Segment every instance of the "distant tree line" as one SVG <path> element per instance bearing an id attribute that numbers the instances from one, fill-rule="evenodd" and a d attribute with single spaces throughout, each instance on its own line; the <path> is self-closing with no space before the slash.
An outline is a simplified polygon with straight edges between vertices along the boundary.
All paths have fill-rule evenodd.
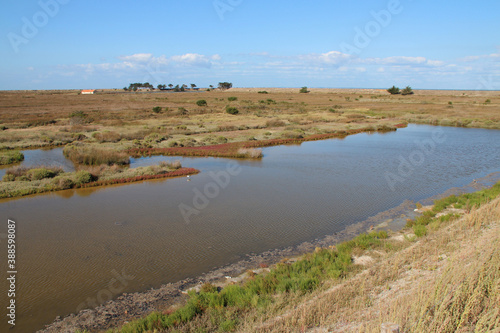
<path id="1" fill-rule="evenodd" d="M 152 89 L 153 91 L 154 87 L 148 82 L 144 82 L 146 83 L 131 83 L 128 88 L 126 87 L 123 89 L 126 91 L 136 91 L 140 88 Z"/>
<path id="2" fill-rule="evenodd" d="M 396 94 L 409 95 L 414 93 L 411 87 L 409 86 L 408 86 L 402 90 L 395 86 L 392 87 L 386 90 L 391 94 L 394 95 Z"/>
<path id="3" fill-rule="evenodd" d="M 178 84 L 174 86 L 173 84 L 158 84 L 157 87 L 158 90 L 170 90 L 176 92 L 181 92 L 185 91 L 189 86 L 185 84 Z M 155 90 L 154 86 L 147 82 L 145 83 L 131 83 L 128 87 L 124 87 L 123 90 L 128 91 L 136 91 L 140 89 L 146 89 Z M 232 82 L 219 82 L 218 89 L 222 90 L 226 90 L 232 88 Z M 191 82 L 190 86 L 192 90 L 198 90 L 197 85 Z M 215 86 L 210 85 L 207 91 L 213 90 Z"/>

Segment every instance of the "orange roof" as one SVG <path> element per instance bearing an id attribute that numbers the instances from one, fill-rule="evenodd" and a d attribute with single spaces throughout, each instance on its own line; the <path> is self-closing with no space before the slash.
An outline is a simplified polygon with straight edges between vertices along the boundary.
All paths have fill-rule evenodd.
<path id="1" fill-rule="evenodd" d="M 92 89 L 88 89 L 86 90 L 82 90 L 82 92 L 93 92 L 96 90 Z"/>

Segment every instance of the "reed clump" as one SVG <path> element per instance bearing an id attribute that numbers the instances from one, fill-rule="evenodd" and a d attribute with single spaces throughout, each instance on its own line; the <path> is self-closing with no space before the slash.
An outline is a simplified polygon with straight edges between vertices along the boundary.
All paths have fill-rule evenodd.
<path id="1" fill-rule="evenodd" d="M 65 157 L 66 157 L 75 163 L 80 164 L 93 166 L 102 164 L 111 165 L 115 164 L 118 165 L 126 165 L 130 163 L 129 155 L 125 152 L 91 146 L 85 146 L 67 145 L 63 151 Z"/>

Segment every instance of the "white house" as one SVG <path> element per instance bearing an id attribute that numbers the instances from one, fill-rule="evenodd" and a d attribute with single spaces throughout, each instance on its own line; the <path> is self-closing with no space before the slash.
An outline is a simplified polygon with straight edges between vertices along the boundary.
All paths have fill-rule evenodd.
<path id="1" fill-rule="evenodd" d="M 83 90 L 82 89 L 81 94 L 94 94 L 95 92 L 95 90 Z"/>

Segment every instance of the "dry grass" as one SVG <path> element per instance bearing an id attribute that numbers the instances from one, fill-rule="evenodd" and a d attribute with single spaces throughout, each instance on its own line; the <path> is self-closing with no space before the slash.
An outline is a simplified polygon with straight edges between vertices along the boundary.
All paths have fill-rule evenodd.
<path id="1" fill-rule="evenodd" d="M 122 184 L 152 179 L 157 179 L 190 175 L 200 172 L 192 168 L 182 168 L 180 161 L 175 161 L 170 163 L 164 162 L 154 165 L 146 167 L 128 168 L 116 165 L 107 165 L 103 164 L 96 166 L 82 167 L 79 171 L 65 173 L 62 169 L 54 167 L 35 167 L 31 168 L 15 167 L 8 169 L 3 179 L 0 183 L 0 198 L 8 198 L 19 197 L 27 195 L 43 193 L 82 187 L 91 187 L 118 184 Z"/>
<path id="2" fill-rule="evenodd" d="M 238 154 L 243 156 L 247 158 L 259 158 L 263 156 L 262 150 L 261 149 L 251 148 L 241 148 L 238 150 Z"/>
<path id="3" fill-rule="evenodd" d="M 94 146 L 80 146 L 68 145 L 63 149 L 64 156 L 72 161 L 77 164 L 90 165 L 98 166 L 103 164 L 108 165 L 126 165 L 130 163 L 129 155 L 124 152 L 115 151 L 110 149 L 105 149 Z"/>
<path id="4" fill-rule="evenodd" d="M 418 91 L 412 96 L 392 96 L 383 90 L 355 89 L 313 89 L 307 94 L 300 94 L 297 89 L 268 89 L 264 100 L 258 89 L 232 89 L 228 91 L 169 93 L 127 93 L 109 90 L 93 95 L 79 95 L 77 91 L 0 91 L 0 146 L 15 148 L 61 145 L 77 141 L 111 143 L 119 149 L 147 147 L 164 148 L 175 143 L 182 144 L 182 140 L 190 139 L 192 145 L 201 146 L 208 135 L 222 136 L 230 142 L 245 141 L 250 137 L 258 140 L 279 138 L 290 133 L 285 127 L 293 126 L 305 136 L 358 128 L 383 125 L 393 126 L 403 122 L 469 127 L 500 128 L 500 115 L 499 111 L 500 95 L 496 92 L 462 91 Z M 224 112 L 228 104 L 239 109 L 238 115 L 230 115 Z M 165 110 L 158 114 L 151 111 L 154 106 L 161 106 Z M 196 102 L 201 99 L 206 99 L 208 106 L 199 107 Z M 238 100 L 229 102 L 227 96 L 234 96 Z M 150 134 L 154 136 L 153 140 L 145 138 Z M 179 107 L 187 111 L 179 114 Z M 485 99 L 491 99 L 490 103 L 484 104 Z"/>
<path id="5" fill-rule="evenodd" d="M 413 243 L 411 235 L 402 241 L 393 239 L 393 245 L 407 247 L 400 251 L 385 253 L 379 252 L 368 254 L 377 260 L 356 276 L 304 300 L 285 311 L 281 311 L 281 316 L 265 321 L 258 319 L 247 320 L 241 332 L 294 332 L 298 331 L 325 332 L 380 332 L 381 324 L 387 322 L 398 323 L 404 332 L 497 332 L 500 328 L 500 259 L 500 197 L 455 221 L 443 228 Z"/>

